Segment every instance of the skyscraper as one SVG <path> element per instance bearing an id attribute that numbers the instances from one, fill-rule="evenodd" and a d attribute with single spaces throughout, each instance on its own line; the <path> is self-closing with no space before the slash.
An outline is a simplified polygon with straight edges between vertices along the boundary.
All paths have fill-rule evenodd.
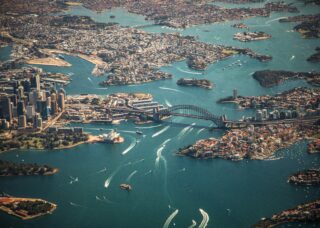
<path id="1" fill-rule="evenodd" d="M 61 93 L 61 91 L 58 95 L 58 107 L 59 107 L 61 111 L 63 111 L 65 107 L 65 97 L 64 93 Z"/>
<path id="2" fill-rule="evenodd" d="M 22 129 L 26 128 L 26 116 L 24 115 L 20 115 L 18 119 L 18 126 L 21 130 Z"/>
<path id="3" fill-rule="evenodd" d="M 38 74 L 34 76 L 31 78 L 31 88 L 36 88 L 37 91 L 40 91 L 40 78 Z"/>
<path id="4" fill-rule="evenodd" d="M 11 102 L 9 98 L 5 96 L 1 96 L 3 97 L 0 97 L 0 118 L 3 118 L 10 122 L 12 121 L 12 109 Z"/>
<path id="5" fill-rule="evenodd" d="M 17 107 L 17 115 L 20 116 L 25 114 L 25 106 L 24 101 L 20 100 L 19 102 L 18 100 Z"/>

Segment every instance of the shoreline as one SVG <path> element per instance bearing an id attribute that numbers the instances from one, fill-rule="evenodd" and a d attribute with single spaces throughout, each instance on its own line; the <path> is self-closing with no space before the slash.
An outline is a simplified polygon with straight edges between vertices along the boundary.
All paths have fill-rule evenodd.
<path id="1" fill-rule="evenodd" d="M 46 57 L 48 58 L 42 58 L 27 60 L 26 62 L 27 64 L 44 65 L 50 66 L 65 67 L 69 67 L 73 65 L 69 63 L 68 62 L 61 59 L 50 57 Z"/>
<path id="2" fill-rule="evenodd" d="M 1 210 L 7 213 L 7 214 L 15 216 L 23 220 L 27 220 L 31 219 L 45 215 L 50 214 L 52 214 L 55 209 L 56 211 L 57 205 L 48 201 L 42 199 L 32 198 L 26 198 L 8 197 L 0 197 L 0 211 Z M 1 201 L 9 201 L 9 203 L 26 202 L 35 202 L 39 201 L 43 203 L 49 203 L 52 208 L 46 212 L 39 213 L 34 215 L 30 215 L 22 216 L 24 215 L 20 212 L 18 213 L 3 205 L 3 204 Z"/>

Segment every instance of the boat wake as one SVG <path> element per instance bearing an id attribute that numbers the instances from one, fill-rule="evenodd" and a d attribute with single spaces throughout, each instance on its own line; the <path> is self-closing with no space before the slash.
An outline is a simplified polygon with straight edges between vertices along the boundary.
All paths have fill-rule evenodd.
<path id="1" fill-rule="evenodd" d="M 198 130 L 196 134 L 198 135 L 199 134 L 203 131 L 205 130 L 205 128 L 201 128 L 203 129 Z"/>
<path id="2" fill-rule="evenodd" d="M 79 204 L 78 204 L 71 202 L 70 201 L 70 205 L 74 206 L 75 207 L 79 207 L 86 208 L 86 207 Z"/>
<path id="3" fill-rule="evenodd" d="M 134 171 L 127 177 L 126 181 L 127 183 L 130 182 L 131 178 L 139 171 L 136 170 Z"/>
<path id="4" fill-rule="evenodd" d="M 174 217 L 178 214 L 179 210 L 177 208 L 166 220 L 163 226 L 163 228 L 168 228 L 170 224 Z"/>
<path id="5" fill-rule="evenodd" d="M 180 139 L 186 134 L 190 132 L 191 132 L 192 128 L 195 124 L 196 123 L 192 123 L 192 124 L 182 129 L 180 133 L 178 135 L 178 139 Z"/>
<path id="6" fill-rule="evenodd" d="M 111 203 L 112 205 L 113 202 L 109 200 L 108 200 L 104 195 L 102 200 L 100 197 L 96 196 L 96 200 L 107 203 Z"/>
<path id="7" fill-rule="evenodd" d="M 178 172 L 185 172 L 186 170 L 186 168 L 181 168 L 183 169 L 178 170 Z"/>
<path id="8" fill-rule="evenodd" d="M 144 161 L 145 159 L 144 158 L 139 160 L 138 160 L 131 163 L 130 161 L 131 166 L 132 165 L 134 165 Z"/>
<path id="9" fill-rule="evenodd" d="M 172 107 L 172 104 L 166 99 L 165 98 L 165 103 L 168 107 Z"/>
<path id="10" fill-rule="evenodd" d="M 167 126 L 165 127 L 159 131 L 153 134 L 152 137 L 153 138 L 158 136 L 166 131 L 171 127 L 169 126 Z"/>
<path id="11" fill-rule="evenodd" d="M 197 72 L 187 71 L 182 69 L 178 67 L 177 68 L 178 70 L 184 73 L 196 75 L 200 75 L 203 73 Z"/>
<path id="12" fill-rule="evenodd" d="M 91 78 L 89 76 L 88 79 L 89 80 L 92 85 L 93 83 L 93 82 Z"/>
<path id="13" fill-rule="evenodd" d="M 196 226 L 197 224 L 195 220 L 192 220 L 192 224 L 187 228 L 192 228 Z"/>
<path id="14" fill-rule="evenodd" d="M 126 154 L 135 147 L 136 143 L 136 140 L 134 140 L 129 146 L 129 147 L 122 152 L 122 155 L 125 155 Z"/>
<path id="15" fill-rule="evenodd" d="M 136 134 L 136 132 L 134 131 L 120 130 L 118 131 L 120 132 L 129 133 Z"/>
<path id="16" fill-rule="evenodd" d="M 120 169 L 120 167 L 118 167 L 107 179 L 104 184 L 104 187 L 107 188 L 108 188 L 113 178 L 117 173 Z"/>
<path id="17" fill-rule="evenodd" d="M 181 93 L 185 93 L 180 90 L 175 89 L 171 88 L 163 87 L 158 87 L 163 90 L 167 90 L 176 92 Z"/>
<path id="18" fill-rule="evenodd" d="M 272 22 L 277 21 L 281 19 L 285 19 L 288 17 L 278 17 L 280 18 L 276 18 L 268 21 L 264 24 L 268 24 Z"/>
<path id="19" fill-rule="evenodd" d="M 142 129 L 149 129 L 156 128 L 162 126 L 162 124 L 158 124 L 160 125 L 146 127 L 137 127 L 135 128 Z"/>
<path id="20" fill-rule="evenodd" d="M 103 169 L 102 169 L 96 172 L 97 174 L 101 173 L 106 172 L 107 169 L 105 168 Z"/>
<path id="21" fill-rule="evenodd" d="M 109 88 L 105 87 L 102 87 L 104 88 L 97 88 L 95 89 L 103 90 L 107 90 Z"/>
<path id="22" fill-rule="evenodd" d="M 209 216 L 204 210 L 200 208 L 199 210 L 202 215 L 203 218 L 199 226 L 199 228 L 205 228 L 207 225 L 209 221 Z"/>

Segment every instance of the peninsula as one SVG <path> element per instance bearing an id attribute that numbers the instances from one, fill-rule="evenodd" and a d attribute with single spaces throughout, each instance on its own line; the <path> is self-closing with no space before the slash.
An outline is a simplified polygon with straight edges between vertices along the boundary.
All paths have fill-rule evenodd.
<path id="1" fill-rule="evenodd" d="M 300 185 L 308 185 L 306 186 L 313 185 L 320 185 L 320 170 L 318 169 L 309 169 L 307 170 L 299 171 L 288 178 L 288 182 L 293 184 Z"/>
<path id="2" fill-rule="evenodd" d="M 19 198 L 8 196 L 0 196 L 0 210 L 1 210 L 7 213 L 18 217 L 24 220 L 32 219 L 41 216 L 48 214 L 51 214 L 57 207 L 57 205 L 47 201 L 41 199 L 25 198 Z"/>
<path id="3" fill-rule="evenodd" d="M 259 222 L 252 227 L 256 228 L 271 227 L 275 227 L 282 224 L 289 223 L 297 222 L 302 223 L 314 222 L 318 223 L 320 220 L 320 200 L 316 200 L 316 201 L 299 205 L 296 207 L 291 209 L 285 210 L 277 214 L 275 214 L 270 218 L 264 218 Z"/>
<path id="4" fill-rule="evenodd" d="M 21 176 L 40 175 L 50 175 L 54 174 L 58 172 L 58 169 L 46 165 L 40 166 L 37 164 L 23 164 L 25 163 L 17 164 L 12 162 L 0 160 L 0 176 Z"/>
<path id="5" fill-rule="evenodd" d="M 246 128 L 240 129 L 232 129 L 228 131 L 219 139 L 213 138 L 205 139 L 197 141 L 195 144 L 187 146 L 179 150 L 177 154 L 194 158 L 203 159 L 209 159 L 220 158 L 238 161 L 245 158 L 258 160 L 262 160 L 271 158 L 274 156 L 275 152 L 282 148 L 285 148 L 305 138 L 310 138 L 316 135 L 320 129 L 319 126 L 315 125 L 306 127 L 298 124 L 280 124 L 276 125 L 268 125 L 259 127 L 255 127 L 251 125 Z"/>
<path id="6" fill-rule="evenodd" d="M 263 70 L 261 71 L 257 71 L 252 75 L 254 79 L 258 81 L 261 86 L 266 87 L 271 87 L 280 84 L 284 81 L 290 79 L 302 79 L 306 80 L 309 84 L 311 84 L 315 86 L 320 86 L 320 73 L 318 72 L 296 72 L 277 70 Z"/>

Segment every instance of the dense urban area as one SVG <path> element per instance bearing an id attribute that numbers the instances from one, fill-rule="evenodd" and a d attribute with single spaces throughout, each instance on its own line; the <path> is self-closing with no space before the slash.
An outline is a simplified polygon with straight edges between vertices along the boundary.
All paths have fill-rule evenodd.
<path id="1" fill-rule="evenodd" d="M 277 39 L 266 32 L 254 29 L 244 23 L 234 23 L 228 28 L 236 30 L 231 36 L 240 47 L 202 42 L 195 36 L 183 35 L 175 31 L 194 26 L 240 20 L 257 17 L 269 17 L 273 13 L 286 12 L 293 16 L 278 19 L 278 23 L 294 23 L 292 29 L 302 39 L 320 39 L 320 14 L 307 15 L 301 14 L 296 6 L 282 1 L 244 0 L 205 0 L 195 1 L 175 0 L 152 0 L 148 1 L 120 0 L 81 0 L 72 2 L 61 0 L 0 0 L 0 48 L 11 46 L 10 60 L 0 62 L 0 153 L 22 150 L 59 150 L 73 148 L 82 144 L 102 143 L 117 144 L 126 141 L 115 128 L 107 134 L 102 133 L 98 135 L 85 131 L 84 124 L 100 124 L 113 126 L 129 120 L 140 127 L 145 124 L 160 123 L 175 116 L 212 120 L 217 125 L 209 130 L 218 128 L 223 132 L 220 137 L 203 138 L 197 141 L 183 141 L 184 147 L 171 152 L 182 157 L 186 156 L 192 159 L 225 159 L 237 162 L 244 160 L 275 160 L 279 150 L 289 147 L 301 141 L 306 141 L 308 156 L 317 156 L 320 151 L 320 73 L 312 69 L 308 72 L 296 72 L 279 69 L 266 69 L 253 72 L 250 77 L 263 89 L 280 86 L 289 81 L 304 81 L 309 86 L 297 87 L 271 95 L 246 96 L 239 94 L 237 88 L 230 92 L 230 96 L 211 101 L 222 107 L 228 107 L 229 102 L 235 107 L 235 111 L 252 110 L 254 116 L 245 116 L 237 120 L 229 120 L 226 115 L 216 117 L 206 110 L 192 106 L 185 106 L 199 113 L 177 113 L 172 105 L 161 103 L 150 90 L 138 92 L 122 92 L 129 86 L 163 80 L 176 80 L 175 84 L 204 92 L 210 92 L 215 90 L 216 85 L 213 77 L 209 80 L 201 75 L 213 64 L 238 56 L 246 56 L 262 63 L 272 61 L 273 56 L 242 47 L 243 42 L 257 43 Z M 67 94 L 65 87 L 73 80 L 72 74 L 46 72 L 41 66 L 71 67 L 70 63 L 64 57 L 68 56 L 75 56 L 88 61 L 94 65 L 92 75 L 103 79 L 96 85 L 102 88 L 118 87 L 125 89 L 120 92 L 102 95 L 82 93 L 78 94 Z M 142 15 L 152 25 L 166 26 L 176 32 L 164 33 L 150 33 L 138 27 L 122 26 L 115 22 L 97 22 L 88 16 L 70 15 L 66 13 L 70 6 L 81 6 L 92 11 L 99 12 L 120 7 L 131 13 Z M 0 195 L 0 210 L 23 219 L 32 219 L 39 216 L 53 213 L 58 206 L 54 203 L 41 199 L 15 197 L 3 192 Z M 298 222 L 320 222 L 320 203 L 319 199 L 311 202 L 306 202 L 258 221 L 253 227 L 272 227 L 287 223 Z M 12 178 L 16 176 L 55 176 L 64 171 L 50 165 L 32 163 L 18 163 L 0 159 L 0 178 Z M 319 187 L 320 181 L 320 172 L 319 167 L 298 170 L 287 178 L 288 185 L 304 188 Z M 180 61 L 185 61 L 188 68 L 201 76 L 176 78 L 161 68 Z M 311 64 L 319 64 L 320 56 L 320 46 L 305 61 Z M 125 183 L 120 184 L 120 189 L 130 192 L 134 189 L 129 183 L 130 175 Z M 213 4 L 219 2 L 236 4 L 235 8 L 227 8 Z M 258 8 L 242 7 L 247 3 L 262 3 Z M 320 5 L 318 0 L 303 0 L 304 4 Z M 144 137 L 143 132 L 137 130 L 134 134 Z M 161 152 L 157 151 L 157 159 L 162 159 Z M 169 129 L 165 127 L 162 132 L 154 134 L 151 138 Z M 239 60 L 233 64 L 242 66 Z M 108 187 L 107 179 L 104 186 Z"/>

